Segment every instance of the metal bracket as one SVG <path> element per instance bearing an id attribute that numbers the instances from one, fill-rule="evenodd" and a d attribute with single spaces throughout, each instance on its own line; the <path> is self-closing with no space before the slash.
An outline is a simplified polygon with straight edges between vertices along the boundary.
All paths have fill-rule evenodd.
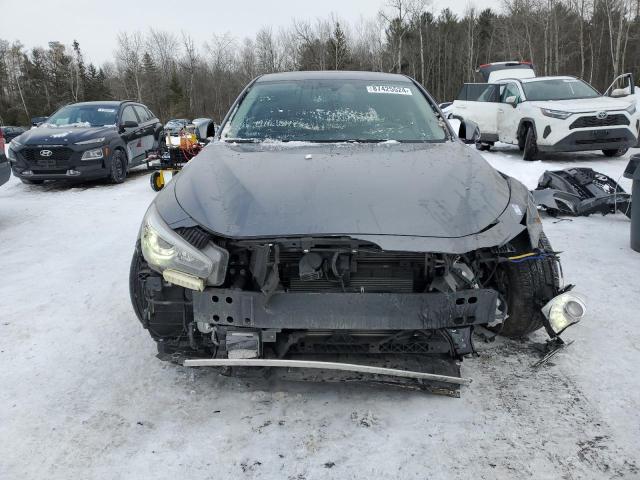
<path id="1" fill-rule="evenodd" d="M 333 362 L 298 360 L 268 359 L 185 359 L 182 366 L 189 367 L 264 367 L 299 368 L 346 371 L 417 379 L 461 385 L 469 385 L 473 380 L 459 377 L 450 376 L 421 372 L 354 364 Z"/>

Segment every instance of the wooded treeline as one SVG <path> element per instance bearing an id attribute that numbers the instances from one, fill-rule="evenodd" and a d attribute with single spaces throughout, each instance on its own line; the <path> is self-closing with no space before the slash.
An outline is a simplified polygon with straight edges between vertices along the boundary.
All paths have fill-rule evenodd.
<path id="1" fill-rule="evenodd" d="M 26 50 L 20 42 L 0 41 L 0 124 L 28 124 L 31 117 L 48 115 L 60 106 L 70 102 L 104 99 L 134 99 L 144 102 L 162 118 L 208 116 L 220 121 L 243 86 L 258 74 L 290 70 L 350 69 L 401 72 L 416 78 L 440 101 L 453 99 L 463 82 L 475 80 L 475 67 L 483 63 L 506 60 L 532 60 L 539 75 L 569 74 L 581 77 L 603 91 L 617 74 L 628 71 L 640 76 L 640 0 L 505 0 L 499 10 L 468 8 L 463 15 L 455 15 L 449 8 L 435 14 L 426 0 L 387 0 L 377 15 L 350 25 L 333 16 L 312 21 L 293 20 L 289 27 L 276 29 L 264 27 L 252 38 L 238 39 L 229 34 L 213 34 L 204 45 L 198 46 L 187 32 L 176 33 L 153 29 L 143 32 L 120 32 L 116 38 L 113 60 L 100 66 L 85 62 L 80 43 L 66 45 L 53 41 L 47 46 Z"/>

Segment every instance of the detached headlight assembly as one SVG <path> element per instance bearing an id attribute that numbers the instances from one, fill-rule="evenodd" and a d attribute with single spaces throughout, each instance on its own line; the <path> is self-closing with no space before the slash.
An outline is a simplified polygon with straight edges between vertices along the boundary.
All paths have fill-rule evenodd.
<path id="1" fill-rule="evenodd" d="M 542 312 L 549 324 L 549 326 L 555 336 L 559 336 L 565 330 L 569 327 L 581 321 L 586 313 L 586 303 L 584 297 L 579 294 L 571 292 L 566 292 L 556 297 L 549 302 L 542 308 Z"/>
<path id="2" fill-rule="evenodd" d="M 573 114 L 570 112 L 541 108 L 541 110 L 542 114 L 548 117 L 565 120 Z"/>
<path id="3" fill-rule="evenodd" d="M 228 251 L 215 245 L 211 242 L 204 248 L 200 250 L 190 244 L 168 226 L 160 216 L 155 205 L 153 203 L 144 217 L 140 237 L 143 256 L 152 268 L 160 272 L 167 281 L 190 289 L 202 291 L 206 285 L 218 286 L 224 283 L 229 257 Z"/>
<path id="4" fill-rule="evenodd" d="M 103 150 L 102 148 L 97 148 L 95 149 L 88 150 L 84 152 L 83 153 L 81 159 L 82 161 L 95 160 L 102 159 L 104 155 Z"/>

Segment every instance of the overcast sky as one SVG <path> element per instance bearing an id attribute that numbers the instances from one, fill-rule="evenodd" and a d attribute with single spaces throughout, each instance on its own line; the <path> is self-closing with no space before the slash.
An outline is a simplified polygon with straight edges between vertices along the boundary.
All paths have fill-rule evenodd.
<path id="1" fill-rule="evenodd" d="M 87 60 L 100 64 L 112 58 L 116 36 L 119 31 L 146 30 L 150 27 L 177 33 L 184 31 L 190 34 L 199 46 L 213 35 L 229 32 L 236 37 L 253 36 L 257 30 L 264 26 L 280 27 L 289 25 L 292 19 L 313 19 L 317 17 L 327 17 L 333 13 L 339 18 L 354 23 L 361 17 L 372 18 L 384 4 L 384 0 L 185 0 L 30 0 L 26 1 L 0 0 L 0 11 L 4 17 L 0 23 L 0 38 L 11 41 L 18 40 L 28 47 L 43 46 L 54 39 L 68 45 L 77 38 Z M 469 4 L 469 0 L 434 0 L 430 8 L 438 12 L 446 5 L 460 15 Z M 500 0 L 476 0 L 472 3 L 479 8 L 496 7 Z"/>

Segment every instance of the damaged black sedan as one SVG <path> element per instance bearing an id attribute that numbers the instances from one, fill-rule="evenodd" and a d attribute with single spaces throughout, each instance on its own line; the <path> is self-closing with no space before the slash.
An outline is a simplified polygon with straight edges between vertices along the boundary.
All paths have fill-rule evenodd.
<path id="1" fill-rule="evenodd" d="M 510 337 L 522 337 L 544 326 L 553 337 L 584 314 L 583 304 L 561 289 L 558 259 L 542 230 L 541 220 L 526 188 L 518 181 L 501 174 L 457 138 L 428 93 L 408 76 L 354 72 L 304 72 L 266 75 L 252 82 L 237 99 L 213 141 L 157 196 L 145 215 L 131 266 L 130 283 L 134 310 L 165 358 L 252 359 L 285 359 L 296 354 L 445 354 L 457 359 L 473 351 L 472 330 L 480 325 Z"/>

